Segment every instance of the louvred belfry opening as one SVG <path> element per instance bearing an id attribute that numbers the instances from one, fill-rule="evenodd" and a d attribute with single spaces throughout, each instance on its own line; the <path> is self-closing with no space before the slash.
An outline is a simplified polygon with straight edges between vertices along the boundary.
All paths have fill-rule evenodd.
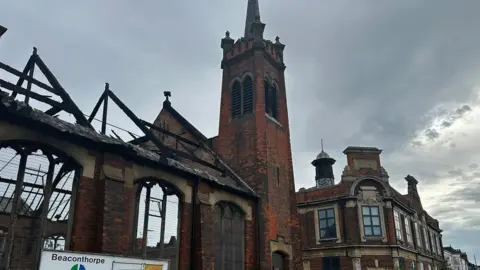
<path id="1" fill-rule="evenodd" d="M 244 100 L 243 109 L 243 114 L 245 114 L 249 113 L 253 111 L 253 82 L 251 77 L 250 76 L 246 76 L 243 81 L 243 102 Z"/>
<path id="2" fill-rule="evenodd" d="M 239 118 L 241 115 L 241 110 L 242 112 L 241 106 L 242 100 L 241 88 L 241 84 L 237 81 L 235 81 L 232 87 L 231 95 L 232 97 L 232 119 Z"/>
<path id="3" fill-rule="evenodd" d="M 219 134 L 215 142 L 215 149 L 224 160 L 240 175 L 243 180 L 259 194 L 261 203 L 258 228 L 259 241 L 256 252 L 261 253 L 259 265 L 264 265 L 266 269 L 272 269 L 272 263 L 275 250 L 269 250 L 272 244 L 287 245 L 293 254 L 284 254 L 287 269 L 296 269 L 300 266 L 300 238 L 296 213 L 295 191 L 291 158 L 291 152 L 284 72 L 283 51 L 285 47 L 277 38 L 273 42 L 263 38 L 265 24 L 261 22 L 258 1 L 249 0 L 248 5 L 244 36 L 238 39 L 232 39 L 228 30 L 221 42 L 223 57 L 221 65 L 223 72 L 219 128 Z"/>

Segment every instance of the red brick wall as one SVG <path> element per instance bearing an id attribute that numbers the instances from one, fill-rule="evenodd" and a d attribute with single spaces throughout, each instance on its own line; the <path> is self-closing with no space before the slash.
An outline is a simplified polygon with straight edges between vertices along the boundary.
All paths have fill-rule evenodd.
<path id="1" fill-rule="evenodd" d="M 96 237 L 98 208 L 96 204 L 96 197 L 97 191 L 96 184 L 96 180 L 82 176 L 79 180 L 79 185 L 77 190 L 74 217 L 74 221 L 71 240 L 71 250 L 76 251 L 92 252 L 96 250 L 98 246 Z"/>
<path id="2" fill-rule="evenodd" d="M 288 119 L 283 72 L 272 67 L 266 60 L 263 52 L 258 51 L 231 66 L 224 65 L 223 76 L 220 114 L 219 135 L 216 141 L 216 148 L 219 153 L 251 187 L 259 193 L 263 202 L 261 209 L 263 220 L 259 221 L 264 227 L 262 239 L 263 252 L 261 256 L 265 261 L 266 269 L 270 268 L 271 253 L 269 246 L 269 240 L 276 240 L 278 235 L 284 237 L 285 242 L 294 244 L 295 253 L 299 253 L 300 245 L 300 235 L 296 207 Z M 239 119 L 231 120 L 230 84 L 235 77 L 241 77 L 247 71 L 252 72 L 254 76 L 255 87 L 254 92 L 254 114 L 247 115 Z M 264 75 L 267 71 L 277 83 L 279 88 L 278 101 L 278 119 L 279 125 L 265 116 L 264 87 Z M 300 260 L 293 261 L 300 267 Z M 277 175 L 277 166 L 281 172 Z"/>

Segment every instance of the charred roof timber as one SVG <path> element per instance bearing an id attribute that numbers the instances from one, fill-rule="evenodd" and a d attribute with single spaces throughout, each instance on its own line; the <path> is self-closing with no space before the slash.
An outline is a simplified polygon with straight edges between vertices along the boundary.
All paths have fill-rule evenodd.
<path id="1" fill-rule="evenodd" d="M 134 114 L 132 110 L 115 95 L 107 83 L 90 116 L 84 114 L 74 102 L 38 54 L 35 47 L 22 72 L 0 61 L 0 69 L 18 77 L 16 84 L 12 83 L 0 78 L 0 119 L 19 124 L 33 126 L 64 138 L 109 151 L 122 155 L 126 158 L 150 163 L 155 166 L 165 166 L 182 173 L 192 174 L 213 184 L 222 186 L 226 189 L 235 192 L 240 192 L 249 196 L 258 197 L 256 193 L 217 156 L 207 144 L 207 138 L 176 111 L 170 104 L 171 93 L 166 90 L 164 94 L 166 98 L 164 104 L 171 114 L 181 121 L 192 133 L 198 140 L 195 142 L 141 119 Z M 125 130 L 134 139 L 130 141 L 124 141 L 117 133 L 112 130 L 113 136 L 106 134 L 108 125 L 107 121 L 109 100 L 113 101 L 135 124 L 144 134 L 144 136 L 137 136 Z M 193 151 L 182 151 L 166 146 L 153 131 L 172 137 L 180 145 L 189 145 L 195 148 L 201 148 L 215 156 L 215 162 L 211 163 L 197 157 Z M 219 176 L 213 175 L 206 171 L 194 168 L 181 161 L 188 160 L 219 172 Z M 34 110 L 29 104 L 30 98 L 52 107 L 45 111 Z M 57 118 L 58 114 L 63 111 L 73 115 L 78 126 Z M 37 66 L 50 85 L 42 82 L 34 78 L 34 71 Z M 55 100 L 51 97 L 37 92 L 32 89 L 33 85 L 48 92 L 58 98 Z M 137 145 L 148 142 L 152 142 L 157 149 L 151 150 Z M 93 120 L 101 121 L 101 131 L 97 132 L 91 124 Z M 102 120 L 94 119 L 97 113 L 103 104 Z M 16 99 L 19 95 L 24 97 L 23 102 Z M 1 88 L 11 91 L 11 93 L 5 92 Z M 23 86 L 26 81 L 27 86 Z"/>
<path id="2" fill-rule="evenodd" d="M 0 38 L 1 38 L 3 34 L 7 31 L 7 28 L 1 25 L 0 26 Z"/>

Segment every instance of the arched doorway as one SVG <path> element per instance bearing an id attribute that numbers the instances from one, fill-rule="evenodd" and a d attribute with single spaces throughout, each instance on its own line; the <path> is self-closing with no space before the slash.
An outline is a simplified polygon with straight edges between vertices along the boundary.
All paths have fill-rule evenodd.
<path id="1" fill-rule="evenodd" d="M 288 265 L 287 258 L 283 253 L 277 252 L 273 252 L 272 255 L 272 270 L 286 270 L 288 269 Z"/>

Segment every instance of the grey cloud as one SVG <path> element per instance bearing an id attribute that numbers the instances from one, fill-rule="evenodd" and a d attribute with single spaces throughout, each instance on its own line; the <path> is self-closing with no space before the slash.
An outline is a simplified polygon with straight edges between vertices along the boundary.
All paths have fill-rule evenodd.
<path id="1" fill-rule="evenodd" d="M 285 0 L 261 0 L 261 16 L 266 25 L 266 38 L 274 38 L 277 34 L 287 46 L 285 53 L 293 159 L 309 162 L 320 149 L 320 138 L 325 138 L 327 151 L 338 161 L 335 166 L 337 179 L 346 163 L 341 152 L 346 145 L 371 145 L 385 149 L 381 159 L 393 182 L 405 188 L 403 177 L 408 173 L 419 176 L 421 186 L 450 178 L 452 183 L 465 182 L 477 174 L 476 168 L 464 169 L 464 176 L 452 176 L 445 173 L 457 165 L 472 164 L 471 157 L 478 152 L 473 145 L 467 152 L 450 141 L 444 142 L 456 160 L 433 161 L 428 158 L 395 159 L 415 132 L 424 129 L 431 119 L 424 115 L 440 103 L 452 101 L 467 105 L 472 86 L 480 83 L 477 73 L 480 68 L 480 37 L 478 33 L 480 1 L 469 1 L 462 4 L 447 0 L 425 1 L 328 1 L 308 0 L 296 2 Z M 209 137 L 217 133 L 221 77 L 219 40 L 228 29 L 235 39 L 242 33 L 246 1 L 170 1 L 166 2 L 113 0 L 100 1 L 86 0 L 68 4 L 57 0 L 45 0 L 40 2 L 6 1 L 0 10 L 1 23 L 9 28 L 0 45 L 1 60 L 21 69 L 25 63 L 33 45 L 37 46 L 42 57 L 84 111 L 90 113 L 107 80 L 115 92 L 142 118 L 152 120 L 161 109 L 162 91 L 172 91 L 172 104 Z M 295 173 L 297 186 L 311 186 L 313 170 L 309 164 L 299 166 L 296 161 Z M 480 238 L 480 232 L 472 230 L 454 241 L 460 248 L 479 253 L 480 249 L 471 243 L 471 239 Z M 135 127 L 123 120 L 119 110 L 113 108 L 108 121 L 131 130 Z M 451 115 L 462 117 L 469 108 L 461 107 Z M 446 118 L 443 127 L 451 126 L 456 120 Z M 445 115 L 450 112 L 445 109 L 435 113 Z M 448 215 L 440 220 L 448 225 Z M 443 130 L 431 130 L 433 136 Z"/>

